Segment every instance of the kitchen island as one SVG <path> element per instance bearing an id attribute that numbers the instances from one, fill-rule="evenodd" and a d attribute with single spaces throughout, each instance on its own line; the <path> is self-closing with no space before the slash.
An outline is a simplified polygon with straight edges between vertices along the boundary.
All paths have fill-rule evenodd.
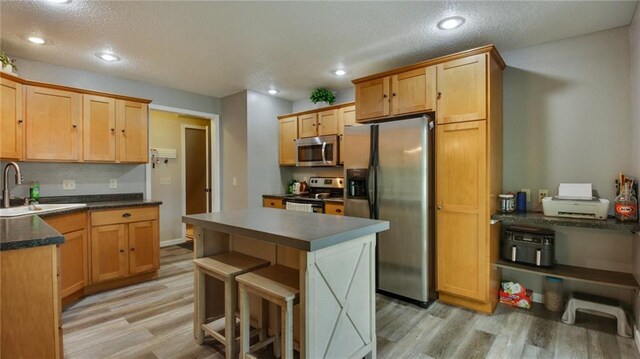
<path id="1" fill-rule="evenodd" d="M 183 222 L 194 226 L 194 259 L 227 252 L 239 252 L 299 270 L 300 301 L 294 312 L 294 337 L 302 358 L 359 358 L 376 356 L 375 312 L 375 247 L 376 233 L 389 229 L 389 222 L 359 218 L 297 212 L 268 208 L 261 208 L 183 216 Z M 200 306 L 204 309 L 206 318 L 220 318 L 224 312 L 224 293 L 221 283 L 208 277 L 204 283 L 205 289 L 195 300 L 196 314 Z M 205 333 L 199 325 L 194 325 L 194 337 L 201 344 Z"/>

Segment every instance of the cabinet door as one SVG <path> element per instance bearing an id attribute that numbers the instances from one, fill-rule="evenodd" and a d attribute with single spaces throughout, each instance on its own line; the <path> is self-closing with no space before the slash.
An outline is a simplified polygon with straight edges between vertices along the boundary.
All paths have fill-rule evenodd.
<path id="1" fill-rule="evenodd" d="M 344 214 L 344 205 L 340 203 L 325 202 L 325 214 L 334 215 L 338 215 L 343 216 Z"/>
<path id="2" fill-rule="evenodd" d="M 342 164 L 344 163 L 344 127 L 356 125 L 356 111 L 355 106 L 346 106 L 348 107 L 343 107 L 338 110 L 338 124 L 339 146 L 339 163 Z"/>
<path id="3" fill-rule="evenodd" d="M 438 106 L 437 111 L 437 120 L 438 124 L 461 122 L 486 119 L 486 78 L 487 74 L 486 67 L 486 54 L 481 54 L 437 65 Z"/>
<path id="4" fill-rule="evenodd" d="M 60 251 L 60 264 L 61 286 L 61 297 L 64 298 L 80 290 L 85 287 L 87 279 L 87 238 L 85 229 L 80 230 L 65 234 L 65 242 L 59 247 Z"/>
<path id="5" fill-rule="evenodd" d="M 116 104 L 117 144 L 118 152 L 117 156 L 119 162 L 132 162 L 139 163 L 148 161 L 148 105 L 143 103 L 120 100 L 116 100 Z"/>
<path id="6" fill-rule="evenodd" d="M 159 244 L 158 221 L 145 221 L 132 223 L 128 225 L 129 261 L 129 274 L 135 274 L 155 270 L 159 268 Z"/>
<path id="7" fill-rule="evenodd" d="M 436 151 L 436 194 L 437 210 L 436 214 L 437 276 L 438 291 L 481 301 L 487 301 L 489 265 L 487 229 L 489 219 L 487 213 L 486 124 L 484 120 L 459 124 L 441 125 L 437 126 Z"/>
<path id="8" fill-rule="evenodd" d="M 128 254 L 127 251 L 127 224 L 117 224 L 115 225 L 109 225 L 93 227 L 91 235 L 91 272 L 92 282 L 96 283 L 126 276 L 128 274 L 127 261 Z"/>
<path id="9" fill-rule="evenodd" d="M 356 107 L 356 120 L 359 121 L 387 116 L 390 114 L 389 101 L 389 93 L 390 77 L 384 77 L 357 84 L 355 85 Z"/>
<path id="10" fill-rule="evenodd" d="M 263 198 L 263 207 L 269 208 L 273 208 L 284 209 L 285 207 L 283 203 L 282 199 L 276 198 Z"/>
<path id="11" fill-rule="evenodd" d="M 392 114 L 397 115 L 415 113 L 435 110 L 436 92 L 436 70 L 434 66 L 414 70 L 405 72 L 392 77 L 392 95 L 391 99 L 392 103 Z"/>
<path id="12" fill-rule="evenodd" d="M 298 117 L 298 122 L 299 138 L 314 137 L 318 135 L 317 128 L 317 113 L 311 113 L 309 114 L 302 115 Z"/>
<path id="13" fill-rule="evenodd" d="M 339 125 L 338 114 L 338 110 L 334 109 L 318 113 L 318 132 L 319 136 L 330 135 L 334 135 L 338 134 L 339 130 L 338 129 Z"/>
<path id="14" fill-rule="evenodd" d="M 84 130 L 83 157 L 85 161 L 116 162 L 116 140 L 115 99 L 105 97 L 89 95 L 84 95 L 83 108 L 83 122 Z"/>
<path id="15" fill-rule="evenodd" d="M 0 81 L 0 132 L 2 136 L 0 143 L 0 158 L 7 159 L 21 160 L 23 156 L 23 113 L 23 90 L 22 85 L 10 80 L 1 78 Z"/>
<path id="16" fill-rule="evenodd" d="M 297 117 L 287 117 L 279 120 L 279 165 L 295 165 L 296 161 L 296 143 L 298 128 Z"/>
<path id="17" fill-rule="evenodd" d="M 81 160 L 82 136 L 82 95 L 72 92 L 31 86 L 27 86 L 26 111 L 26 160 L 77 161 Z"/>

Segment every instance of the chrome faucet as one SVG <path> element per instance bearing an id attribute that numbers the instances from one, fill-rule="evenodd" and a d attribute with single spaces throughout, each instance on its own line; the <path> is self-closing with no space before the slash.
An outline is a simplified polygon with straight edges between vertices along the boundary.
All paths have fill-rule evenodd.
<path id="1" fill-rule="evenodd" d="M 6 208 L 10 207 L 10 195 L 8 187 L 8 175 L 10 167 L 14 167 L 15 171 L 15 184 L 22 184 L 22 177 L 19 166 L 16 162 L 10 162 L 5 166 L 4 171 L 4 178 L 2 194 L 3 197 L 2 202 L 2 208 Z"/>

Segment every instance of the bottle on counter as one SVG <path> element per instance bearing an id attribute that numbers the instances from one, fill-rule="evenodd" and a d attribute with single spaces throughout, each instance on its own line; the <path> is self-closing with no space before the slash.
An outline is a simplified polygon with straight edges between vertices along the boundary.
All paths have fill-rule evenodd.
<path id="1" fill-rule="evenodd" d="M 40 197 L 40 190 L 39 183 L 38 181 L 34 181 L 32 186 L 30 189 L 30 198 L 36 202 L 38 202 Z"/>
<path id="2" fill-rule="evenodd" d="M 563 280 L 559 278 L 547 276 L 545 277 L 544 290 L 544 305 L 547 310 L 554 312 L 559 312 L 564 310 L 563 295 L 563 287 L 562 289 Z"/>
<path id="3" fill-rule="evenodd" d="M 615 202 L 615 215 L 617 220 L 623 222 L 632 222 L 638 220 L 638 200 L 633 194 L 631 190 L 632 186 L 632 182 L 626 182 L 621 189 L 620 194 L 616 197 Z"/>

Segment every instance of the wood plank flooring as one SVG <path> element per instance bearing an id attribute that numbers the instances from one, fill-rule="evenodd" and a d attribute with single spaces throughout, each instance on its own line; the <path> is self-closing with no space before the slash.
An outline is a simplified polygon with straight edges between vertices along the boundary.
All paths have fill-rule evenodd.
<path id="1" fill-rule="evenodd" d="M 526 311 L 501 305 L 493 316 L 486 316 L 436 302 L 427 310 L 382 296 L 377 296 L 377 310 L 378 358 L 640 358 L 633 340 L 616 336 L 615 320 L 579 313 L 575 326 L 560 323 L 560 314 L 551 313 L 536 305 L 532 311 Z M 161 268 L 157 280 L 86 297 L 63 312 L 65 358 L 224 358 L 224 352 L 221 345 L 209 339 L 203 347 L 196 344 L 192 334 L 193 290 L 192 254 L 188 249 L 174 246 L 161 249 Z"/>

